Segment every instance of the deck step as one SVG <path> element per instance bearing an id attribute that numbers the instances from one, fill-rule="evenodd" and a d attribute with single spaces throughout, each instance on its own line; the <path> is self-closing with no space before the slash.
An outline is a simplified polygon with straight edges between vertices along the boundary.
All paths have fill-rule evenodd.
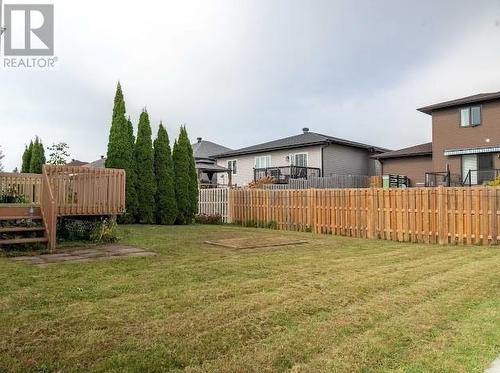
<path id="1" fill-rule="evenodd" d="M 3 233 L 7 233 L 26 232 L 32 232 L 43 231 L 46 229 L 43 227 L 3 227 L 5 228 L 0 227 L 0 234 Z"/>
<path id="2" fill-rule="evenodd" d="M 26 238 L 8 239 L 0 240 L 0 246 L 3 245 L 24 244 L 43 243 L 47 243 L 48 239 L 45 237 L 40 237 L 38 238 Z"/>
<path id="3" fill-rule="evenodd" d="M 32 206 L 12 206 L 6 207 L 0 204 L 0 220 L 10 220 L 33 219 L 41 219 L 42 212 L 40 207 Z"/>
<path id="4" fill-rule="evenodd" d="M 41 220 L 43 216 L 39 215 L 31 215 L 33 216 L 25 215 L 19 215 L 17 216 L 0 216 L 0 220 L 6 221 L 7 220 Z"/>

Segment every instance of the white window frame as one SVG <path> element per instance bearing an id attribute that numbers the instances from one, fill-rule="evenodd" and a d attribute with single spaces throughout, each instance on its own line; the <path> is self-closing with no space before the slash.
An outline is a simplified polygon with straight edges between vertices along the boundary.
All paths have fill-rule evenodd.
<path id="1" fill-rule="evenodd" d="M 459 125 L 461 128 L 472 127 L 473 127 L 481 125 L 482 119 L 482 109 L 481 105 L 470 105 L 472 106 L 464 107 L 460 108 L 459 113 Z M 472 108 L 479 108 L 479 123 L 472 124 Z M 468 119 L 468 123 L 463 124 L 462 117 L 462 112 L 465 112 L 463 111 L 467 111 Z"/>
<path id="2" fill-rule="evenodd" d="M 271 155 L 264 155 L 262 156 L 255 156 L 254 161 L 254 168 L 257 169 L 261 169 L 270 168 L 272 163 L 271 164 L 272 160 Z M 263 159 L 268 159 L 268 164 L 264 167 L 260 167 L 262 166 L 257 167 L 257 161 L 258 159 L 260 164 L 261 163 L 263 162 L 259 161 Z"/>
<path id="3" fill-rule="evenodd" d="M 290 165 L 292 166 L 296 166 L 295 162 L 296 160 L 296 156 L 299 155 L 305 155 L 306 165 L 304 166 L 298 166 L 301 167 L 309 167 L 309 161 L 308 152 L 301 152 L 297 153 L 294 153 L 290 155 Z"/>
<path id="4" fill-rule="evenodd" d="M 232 175 L 237 175 L 238 169 L 238 164 L 237 159 L 229 159 L 231 160 L 227 160 L 227 168 L 231 170 Z M 234 163 L 236 170 L 236 172 L 234 172 L 234 169 L 228 165 L 231 163 Z"/>

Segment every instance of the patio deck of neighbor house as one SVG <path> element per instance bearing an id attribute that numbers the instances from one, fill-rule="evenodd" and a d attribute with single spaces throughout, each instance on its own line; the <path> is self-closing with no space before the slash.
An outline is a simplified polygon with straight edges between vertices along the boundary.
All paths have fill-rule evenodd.
<path id="1" fill-rule="evenodd" d="M 110 216 L 122 214 L 125 208 L 125 171 L 117 169 L 101 169 L 82 167 L 44 165 L 42 174 L 0 173 L 0 189 L 24 197 L 24 202 L 19 204 L 0 204 L 0 219 L 3 223 L 0 227 L 0 245 L 45 243 L 49 249 L 55 250 L 57 218 L 64 216 Z M 29 234 L 31 237 L 9 237 Z M 43 236 L 37 236 L 37 232 L 43 233 Z"/>

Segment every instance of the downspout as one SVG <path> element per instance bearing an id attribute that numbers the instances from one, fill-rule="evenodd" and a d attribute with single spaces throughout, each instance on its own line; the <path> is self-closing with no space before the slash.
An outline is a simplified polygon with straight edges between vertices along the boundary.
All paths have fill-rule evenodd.
<path id="1" fill-rule="evenodd" d="M 320 148 L 320 158 L 321 169 L 320 176 L 323 177 L 324 177 L 324 149 L 329 146 L 329 143 L 325 144 L 327 145 L 322 145 Z"/>

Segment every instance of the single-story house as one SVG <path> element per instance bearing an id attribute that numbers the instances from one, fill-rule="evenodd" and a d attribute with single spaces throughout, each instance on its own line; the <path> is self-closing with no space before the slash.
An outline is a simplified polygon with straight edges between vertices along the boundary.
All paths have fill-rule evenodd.
<path id="1" fill-rule="evenodd" d="M 216 160 L 218 166 L 230 169 L 232 173 L 231 182 L 236 185 L 242 186 L 266 176 L 272 176 L 280 183 L 287 183 L 289 179 L 305 179 L 312 177 L 339 175 L 380 175 L 380 162 L 370 156 L 389 151 L 383 148 L 312 132 L 304 127 L 301 134 L 235 150 L 221 152 L 213 156 Z M 229 176 L 222 172 L 219 176 L 219 184 L 229 184 Z"/>
<path id="2" fill-rule="evenodd" d="M 380 161 L 381 165 L 381 175 L 403 175 L 408 177 L 410 187 L 421 186 L 425 186 L 425 173 L 432 169 L 432 142 L 418 145 L 376 155 L 373 157 Z"/>

